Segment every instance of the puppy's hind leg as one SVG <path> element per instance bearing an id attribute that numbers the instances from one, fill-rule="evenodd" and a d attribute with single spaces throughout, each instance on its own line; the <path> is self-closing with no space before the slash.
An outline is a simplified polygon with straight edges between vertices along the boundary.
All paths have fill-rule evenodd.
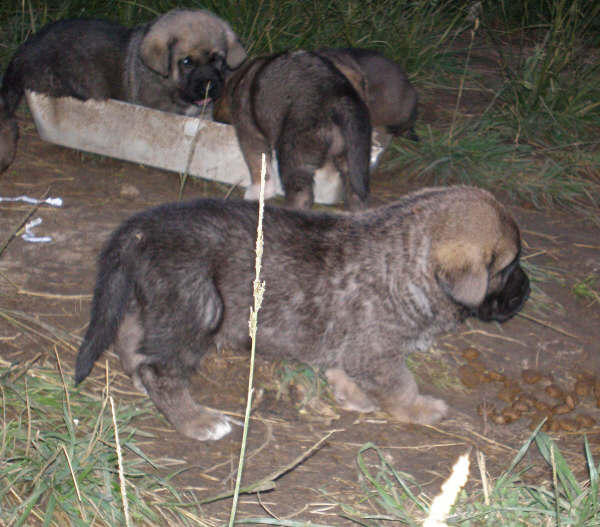
<path id="1" fill-rule="evenodd" d="M 130 376 L 136 389 L 141 392 L 146 393 L 145 388 L 138 374 L 138 366 L 146 360 L 146 356 L 137 352 L 143 337 L 143 326 L 142 328 L 139 312 L 134 309 L 130 309 L 123 318 L 119 327 L 118 333 L 114 345 L 114 350 L 120 358 L 121 364 L 126 374 Z"/>
<path id="2" fill-rule="evenodd" d="M 312 171 L 300 168 L 295 168 L 281 173 L 285 192 L 285 201 L 287 206 L 293 208 L 300 208 L 307 209 L 311 208 L 314 202 L 313 180 L 314 172 Z"/>
<path id="3" fill-rule="evenodd" d="M 339 128 L 338 131 L 341 136 L 341 144 L 337 151 L 332 151 L 334 163 L 340 172 L 344 185 L 346 207 L 352 210 L 359 210 L 365 208 L 370 189 L 371 128 L 368 110 L 364 104 L 359 104 L 346 98 L 341 98 L 338 102 L 334 120 Z"/>
<path id="4" fill-rule="evenodd" d="M 273 158 L 271 149 L 265 139 L 248 131 L 245 133 L 238 133 L 238 141 L 250 174 L 250 185 L 245 189 L 244 196 L 244 200 L 256 201 L 259 199 L 260 191 L 260 181 L 262 166 L 262 155 L 264 152 L 266 159 L 266 176 L 265 193 L 264 198 L 268 199 L 276 195 L 277 185 L 275 179 L 279 176 L 273 166 Z"/>
<path id="5" fill-rule="evenodd" d="M 157 407 L 181 434 L 197 440 L 218 440 L 231 430 L 231 422 L 225 415 L 201 406 L 194 401 L 189 391 L 189 377 L 213 342 L 212 336 L 221 323 L 224 309 L 223 301 L 216 286 L 203 270 L 201 262 L 195 262 L 194 271 L 181 276 L 174 273 L 169 275 L 170 283 L 158 296 L 150 281 L 144 283 L 144 298 L 152 298 L 152 304 L 144 306 L 140 313 L 143 324 L 143 336 L 139 347 L 132 356 L 136 367 L 136 373 L 149 396 Z M 140 355 L 145 358 L 139 362 Z"/>
<path id="6" fill-rule="evenodd" d="M 140 346 L 144 338 L 144 334 L 139 311 L 131 308 L 122 320 L 114 347 L 120 358 L 124 371 L 131 377 L 136 388 L 150 397 L 156 406 L 182 435 L 199 440 L 219 439 L 231 431 L 231 425 L 224 415 L 197 404 L 192 398 L 188 388 L 188 373 L 191 368 L 181 363 L 180 357 L 185 357 L 185 354 L 174 354 L 157 362 L 142 352 Z"/>
<path id="7" fill-rule="evenodd" d="M 193 399 L 189 391 L 189 386 L 186 373 L 182 370 L 184 366 L 175 361 L 165 364 L 141 364 L 137 370 L 140 380 L 153 402 L 178 432 L 187 437 L 201 441 L 210 440 L 217 440 L 228 434 L 231 430 L 231 423 L 228 417 L 221 413 L 198 404 Z"/>
<path id="8" fill-rule="evenodd" d="M 292 135 L 293 127 L 283 131 L 279 147 L 277 151 L 277 157 L 281 181 L 284 189 L 286 206 L 296 208 L 310 208 L 314 202 L 314 175 L 317 170 L 324 162 L 326 155 L 325 145 L 321 144 L 310 133 L 304 132 L 296 136 Z"/>

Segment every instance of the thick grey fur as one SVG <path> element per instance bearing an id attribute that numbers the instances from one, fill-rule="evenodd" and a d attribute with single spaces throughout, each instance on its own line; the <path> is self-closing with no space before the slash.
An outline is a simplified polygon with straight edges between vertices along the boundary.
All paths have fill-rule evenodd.
<path id="1" fill-rule="evenodd" d="M 520 240 L 518 228 L 511 215 L 487 192 L 470 187 L 428 188 L 387 206 L 356 214 L 321 213 L 266 207 L 264 217 L 264 252 L 261 272 L 267 288 L 259 315 L 257 344 L 259 352 L 267 356 L 299 360 L 326 371 L 338 400 L 343 407 L 367 412 L 380 407 L 404 422 L 429 423 L 442 419 L 448 409 L 443 401 L 420 394 L 403 358 L 411 351 L 428 349 L 436 335 L 450 330 L 469 315 L 502 322 L 518 311 L 529 294 L 529 281 L 519 265 Z M 201 200 L 166 205 L 135 214 L 116 230 L 101 253 L 89 327 L 77 357 L 75 382 L 84 380 L 101 354 L 113 344 L 126 370 L 182 434 L 199 439 L 219 439 L 231 429 L 227 417 L 195 404 L 188 392 L 187 379 L 209 349 L 226 345 L 241 347 L 249 346 L 248 319 L 254 273 L 257 204 L 246 201 Z"/>

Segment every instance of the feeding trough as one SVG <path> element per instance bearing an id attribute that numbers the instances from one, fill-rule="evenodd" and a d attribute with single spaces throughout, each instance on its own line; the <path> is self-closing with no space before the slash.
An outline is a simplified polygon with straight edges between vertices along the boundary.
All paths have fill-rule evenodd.
<path id="1" fill-rule="evenodd" d="M 47 95 L 28 91 L 26 96 L 38 133 L 43 140 L 63 146 L 151 166 L 209 180 L 246 187 L 250 184 L 250 176 L 238 144 L 233 126 L 215 122 L 211 120 L 165 112 L 113 99 L 99 101 L 95 100 L 81 101 L 71 97 L 54 98 Z M 343 199 L 343 187 L 338 173 L 331 170 L 320 170 L 315 176 L 314 192 L 316 203 L 329 204 L 337 203 Z M 384 148 L 374 144 L 372 151 L 372 162 L 376 163 Z M 283 194 L 280 182 L 276 180 L 277 194 Z"/>

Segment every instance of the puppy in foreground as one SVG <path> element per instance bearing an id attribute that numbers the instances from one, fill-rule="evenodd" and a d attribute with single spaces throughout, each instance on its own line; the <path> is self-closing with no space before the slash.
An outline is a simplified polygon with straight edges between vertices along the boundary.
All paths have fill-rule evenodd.
<path id="1" fill-rule="evenodd" d="M 147 24 L 129 28 L 105 20 L 89 19 L 67 19 L 47 25 L 20 46 L 11 60 L 4 75 L 1 90 L 0 126 L 15 130 L 14 113 L 26 90 L 58 97 L 70 96 L 81 100 L 113 98 L 165 111 L 189 115 L 198 115 L 220 95 L 226 74 L 244 61 L 246 54 L 236 35 L 227 23 L 209 11 L 197 9 L 174 9 Z M 5 139 L 1 138 L 0 152 L 9 151 L 0 157 L 0 171 L 10 164 L 16 145 L 13 135 L 6 135 Z"/>
<path id="2" fill-rule="evenodd" d="M 511 214 L 487 191 L 471 187 L 425 188 L 389 205 L 355 214 L 316 213 L 271 207 L 265 208 L 262 276 L 267 286 L 258 321 L 257 350 L 267 356 L 298 360 L 323 370 L 341 408 L 368 413 L 380 408 L 401 422 L 431 424 L 443 418 L 449 409 L 443 400 L 421 394 L 405 362 L 406 353 L 428 349 L 436 335 L 449 331 L 468 316 L 503 322 L 520 310 L 529 293 L 529 280 L 519 264 L 521 246 L 519 230 Z M 91 320 L 77 357 L 75 381 L 81 383 L 102 353 L 112 345 L 126 371 L 181 434 L 200 440 L 220 439 L 232 429 L 227 416 L 195 403 L 188 389 L 188 377 L 209 349 L 226 345 L 241 347 L 249 345 L 247 318 L 252 300 L 257 203 L 205 199 L 161 206 L 132 216 L 113 233 L 101 254 L 91 310 Z"/>
<path id="3" fill-rule="evenodd" d="M 331 60 L 312 52 L 294 51 L 255 59 L 244 64 L 227 79 L 223 95 L 215 102 L 214 118 L 219 121 L 234 124 L 239 144 L 251 176 L 251 184 L 243 195 L 247 199 L 257 199 L 260 186 L 261 154 L 265 152 L 268 162 L 267 184 L 264 198 L 272 197 L 276 192 L 274 163 L 276 162 L 287 204 L 294 207 L 309 208 L 314 202 L 313 179 L 316 171 L 326 165 L 333 165 L 342 177 L 346 206 L 361 209 L 369 193 L 369 171 L 371 140 L 371 127 L 368 107 L 350 81 L 336 68 Z"/>

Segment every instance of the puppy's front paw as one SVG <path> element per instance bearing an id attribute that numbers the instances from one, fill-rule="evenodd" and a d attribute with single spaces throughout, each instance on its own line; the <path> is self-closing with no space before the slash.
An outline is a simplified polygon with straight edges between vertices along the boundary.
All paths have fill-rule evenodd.
<path id="1" fill-rule="evenodd" d="M 435 398 L 430 396 L 418 395 L 411 410 L 411 416 L 414 418 L 410 422 L 427 425 L 435 424 L 443 419 L 447 414 L 449 409 L 447 404 L 441 399 Z"/>
<path id="2" fill-rule="evenodd" d="M 402 397 L 388 397 L 383 405 L 383 409 L 388 413 L 396 420 L 402 422 L 426 425 L 430 425 L 440 422 L 448 413 L 449 407 L 443 400 L 425 395 L 416 394 L 415 397 L 408 401 Z"/>
<path id="3" fill-rule="evenodd" d="M 222 413 L 202 407 L 198 406 L 195 414 L 188 419 L 179 421 L 178 423 L 174 423 L 178 432 L 187 437 L 201 441 L 216 440 L 220 439 L 228 434 L 232 429 L 230 419 Z"/>
<path id="4" fill-rule="evenodd" d="M 336 368 L 331 368 L 325 371 L 325 375 L 335 398 L 340 407 L 346 410 L 362 412 L 371 412 L 377 410 L 377 406 L 372 401 L 342 369 Z"/>

